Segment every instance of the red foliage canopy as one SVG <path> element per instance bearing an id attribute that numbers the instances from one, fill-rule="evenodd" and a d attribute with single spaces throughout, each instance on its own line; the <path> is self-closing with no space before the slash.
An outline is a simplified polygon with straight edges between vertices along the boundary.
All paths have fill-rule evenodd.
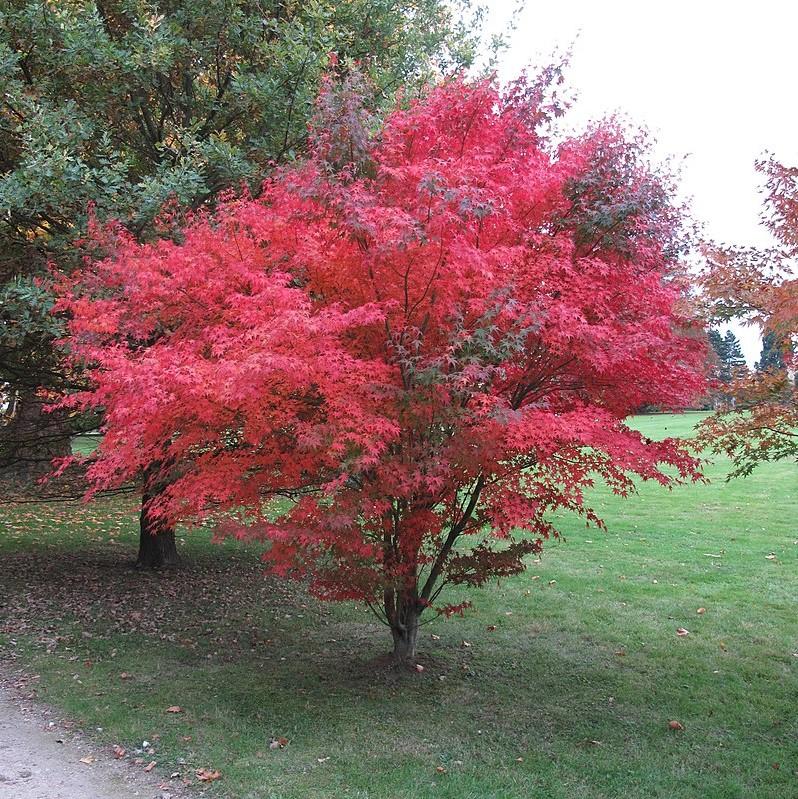
<path id="1" fill-rule="evenodd" d="M 305 578 L 321 598 L 366 600 L 391 624 L 399 656 L 412 655 L 419 614 L 436 602 L 445 584 L 482 584 L 491 577 L 521 572 L 524 558 L 553 533 L 550 512 L 567 508 L 597 522 L 582 493 L 599 476 L 621 495 L 632 489 L 631 474 L 665 483 L 696 476 L 697 465 L 677 441 L 650 442 L 624 425 L 623 419 L 643 405 L 685 406 L 702 390 L 704 344 L 678 310 L 682 291 L 673 248 L 678 220 L 665 190 L 645 166 L 640 146 L 607 125 L 554 148 L 539 132 L 547 121 L 540 84 L 520 82 L 503 93 L 491 82 L 452 81 L 391 114 L 356 164 L 334 163 L 344 126 L 329 125 L 308 161 L 274 174 L 258 199 L 230 199 L 213 215 L 198 215 L 175 241 L 139 244 L 119 233 L 109 256 L 88 266 L 66 292 L 60 308 L 70 311 L 73 355 L 90 365 L 95 388 L 70 399 L 72 405 L 105 409 L 105 438 L 88 475 L 97 489 L 114 486 L 159 463 L 171 471 L 158 510 L 174 519 L 195 519 L 225 511 L 221 531 L 270 541 L 265 560 L 277 574 Z M 263 502 L 276 495 L 291 497 L 289 504 Z"/>

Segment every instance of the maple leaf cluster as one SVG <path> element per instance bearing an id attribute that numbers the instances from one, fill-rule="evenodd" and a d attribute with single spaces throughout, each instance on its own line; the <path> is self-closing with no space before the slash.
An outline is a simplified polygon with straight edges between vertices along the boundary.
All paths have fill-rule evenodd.
<path id="1" fill-rule="evenodd" d="M 620 495 L 632 491 L 634 475 L 666 484 L 697 477 L 697 463 L 676 440 L 652 442 L 626 426 L 623 420 L 641 406 L 684 407 L 703 391 L 705 348 L 700 332 L 681 311 L 683 291 L 674 245 L 678 215 L 646 164 L 640 142 L 630 142 L 610 123 L 556 145 L 542 134 L 551 120 L 540 83 L 521 80 L 503 92 L 491 81 L 452 80 L 394 111 L 367 141 L 358 131 L 357 163 L 341 164 L 345 123 L 326 127 L 306 161 L 273 173 L 257 197 L 228 198 L 213 214 L 196 214 L 175 239 L 139 244 L 122 231 L 95 231 L 107 252 L 64 287 L 59 309 L 69 314 L 71 356 L 89 367 L 93 388 L 68 399 L 72 406 L 105 410 L 105 437 L 88 474 L 95 490 L 115 486 L 156 465 L 170 471 L 154 508 L 172 520 L 220 519 L 219 533 L 270 542 L 264 560 L 279 575 L 304 579 L 320 598 L 364 600 L 393 628 L 395 641 L 413 633 L 422 610 L 461 611 L 439 601 L 446 584 L 480 585 L 492 577 L 515 574 L 555 531 L 550 514 L 565 509 L 600 523 L 585 501 L 585 491 L 599 478 Z"/>
<path id="2" fill-rule="evenodd" d="M 706 248 L 706 269 L 701 280 L 710 315 L 723 321 L 737 317 L 758 328 L 776 344 L 777 364 L 765 364 L 754 373 L 745 375 L 734 381 L 726 391 L 730 400 L 717 413 L 703 422 L 698 441 L 716 452 L 726 454 L 734 461 L 730 477 L 749 475 L 760 463 L 798 456 L 798 392 L 795 381 L 798 359 L 794 344 L 798 331 L 798 281 L 795 277 L 795 260 L 798 255 L 798 168 L 788 167 L 772 159 L 756 164 L 759 171 L 765 174 L 767 195 L 765 220 L 778 245 L 768 250 L 749 248 Z"/>

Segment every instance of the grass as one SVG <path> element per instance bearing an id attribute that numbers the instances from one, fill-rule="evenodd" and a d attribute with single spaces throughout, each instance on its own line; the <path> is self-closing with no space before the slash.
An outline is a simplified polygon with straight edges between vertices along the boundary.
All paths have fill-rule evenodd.
<path id="1" fill-rule="evenodd" d="M 192 533 L 181 546 L 189 566 L 178 574 L 140 575 L 128 568 L 135 550 L 136 506 L 128 497 L 88 506 L 13 506 L 1 518 L 0 641 L 17 663 L 36 676 L 36 693 L 94 730 L 102 744 L 123 744 L 130 752 L 150 740 L 160 771 L 191 775 L 200 767 L 220 769 L 222 778 L 207 788 L 212 795 L 240 799 L 433 799 L 561 799 L 629 797 L 784 799 L 798 796 L 798 621 L 795 464 L 770 464 L 745 480 L 723 482 L 729 464 L 719 461 L 705 470 L 712 482 L 668 491 L 649 484 L 625 502 L 597 488 L 594 501 L 609 525 L 605 533 L 564 517 L 565 540 L 551 544 L 527 574 L 474 594 L 474 609 L 465 616 L 425 627 L 420 659 L 424 673 L 400 675 L 375 669 L 372 660 L 390 647 L 386 632 L 355 606 L 321 605 L 293 587 L 261 578 L 256 548 L 211 545 L 205 532 Z M 642 416 L 636 424 L 650 436 L 688 435 L 696 416 Z M 290 739 L 285 749 L 269 749 L 272 736 Z M 668 721 L 679 720 L 685 730 L 670 730 Z"/>

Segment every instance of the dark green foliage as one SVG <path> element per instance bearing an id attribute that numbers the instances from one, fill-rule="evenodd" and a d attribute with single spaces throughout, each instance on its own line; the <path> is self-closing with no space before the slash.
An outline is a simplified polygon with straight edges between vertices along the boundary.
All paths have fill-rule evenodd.
<path id="1" fill-rule="evenodd" d="M 757 371 L 763 372 L 777 370 L 785 369 L 783 343 L 778 340 L 773 332 L 767 332 L 763 337 L 760 358 L 755 367 Z"/>
<path id="2" fill-rule="evenodd" d="M 716 330 L 710 330 L 708 334 L 709 340 L 717 357 L 716 378 L 724 384 L 730 383 L 733 379 L 746 373 L 747 367 L 739 341 L 733 332 L 729 330 L 723 336 Z"/>

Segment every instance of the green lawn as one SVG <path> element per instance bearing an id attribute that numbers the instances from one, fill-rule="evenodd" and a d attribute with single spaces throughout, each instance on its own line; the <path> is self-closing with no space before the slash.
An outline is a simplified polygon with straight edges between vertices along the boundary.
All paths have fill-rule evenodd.
<path id="1" fill-rule="evenodd" d="M 551 543 L 527 574 L 477 593 L 470 614 L 426 626 L 421 651 L 422 674 L 399 674 L 374 667 L 372 660 L 389 648 L 388 634 L 359 608 L 318 604 L 295 587 L 262 579 L 255 548 L 211 545 L 206 533 L 192 533 L 181 547 L 189 565 L 178 574 L 140 575 L 128 568 L 135 550 L 136 506 L 128 497 L 87 506 L 23 505 L 0 510 L 0 642 L 18 663 L 37 676 L 38 696 L 64 709 L 105 742 L 132 750 L 147 738 L 162 774 L 215 767 L 223 776 L 208 789 L 214 796 L 256 799 L 483 799 L 613 797 L 788 799 L 798 796 L 798 542 L 795 464 L 768 465 L 746 481 L 723 482 L 728 463 L 718 462 L 705 470 L 712 482 L 669 491 L 648 485 L 626 502 L 597 489 L 595 501 L 610 528 L 605 533 L 564 518 L 565 541 Z M 697 415 L 640 417 L 638 426 L 651 436 L 688 434 Z M 285 749 L 269 749 L 272 736 L 290 739 Z M 679 720 L 685 730 L 670 730 L 669 720 Z"/>

